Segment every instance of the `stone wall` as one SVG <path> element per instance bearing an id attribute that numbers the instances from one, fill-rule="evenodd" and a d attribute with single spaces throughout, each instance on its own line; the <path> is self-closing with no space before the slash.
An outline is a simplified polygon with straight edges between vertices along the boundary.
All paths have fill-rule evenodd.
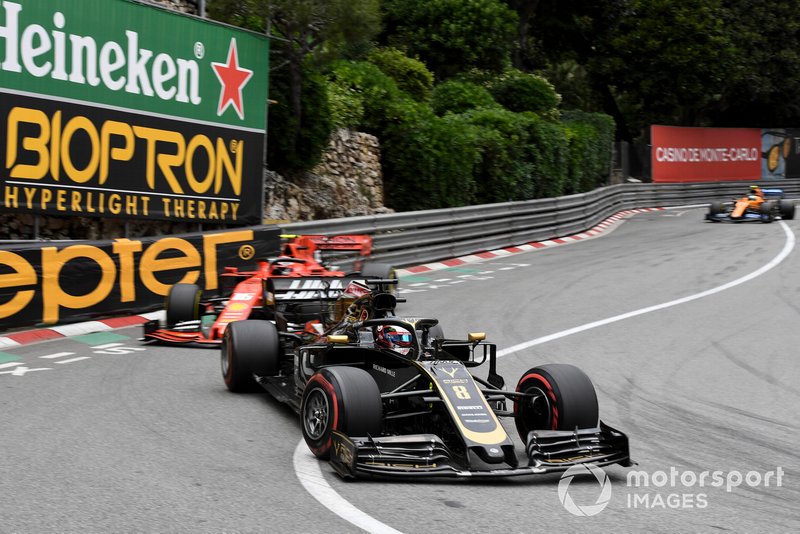
<path id="1" fill-rule="evenodd" d="M 273 172 L 267 170 L 265 181 L 265 220 L 276 221 L 305 221 L 390 212 L 383 204 L 383 184 L 380 160 L 380 149 L 378 139 L 370 134 L 341 129 L 333 133 L 330 145 L 318 166 L 298 180 L 290 181 Z"/>
<path id="2" fill-rule="evenodd" d="M 147 0 L 152 3 L 159 4 L 177 11 L 192 14 L 198 14 L 198 2 L 194 0 Z"/>

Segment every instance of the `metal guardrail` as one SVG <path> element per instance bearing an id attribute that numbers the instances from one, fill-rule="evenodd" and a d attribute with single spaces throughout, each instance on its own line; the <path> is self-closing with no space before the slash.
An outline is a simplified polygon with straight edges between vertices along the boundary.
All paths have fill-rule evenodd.
<path id="1" fill-rule="evenodd" d="M 442 209 L 311 221 L 283 225 L 282 232 L 330 235 L 352 233 L 373 235 L 373 259 L 399 267 L 428 262 L 521 244 L 567 236 L 586 231 L 615 213 L 633 208 L 662 207 L 709 203 L 714 200 L 732 199 L 747 192 L 749 181 L 665 184 L 628 183 L 600 188 L 587 193 L 554 198 Z M 782 188 L 788 198 L 800 198 L 800 179 L 761 181 L 757 183 L 764 188 Z"/>

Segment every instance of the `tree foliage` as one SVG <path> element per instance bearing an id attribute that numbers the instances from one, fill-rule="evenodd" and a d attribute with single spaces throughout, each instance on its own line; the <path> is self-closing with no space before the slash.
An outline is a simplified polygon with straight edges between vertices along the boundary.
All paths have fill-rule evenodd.
<path id="1" fill-rule="evenodd" d="M 764 0 L 726 0 L 724 4 L 723 20 L 733 46 L 735 56 L 726 75 L 726 80 L 716 107 L 711 114 L 712 124 L 719 126 L 776 127 L 797 127 L 800 122 L 800 101 L 797 97 L 797 89 L 800 85 L 800 11 L 795 3 Z"/>
<path id="2" fill-rule="evenodd" d="M 489 84 L 489 89 L 495 100 L 501 104 L 507 109 L 516 112 L 530 111 L 539 115 L 553 118 L 557 118 L 557 108 L 562 98 L 555 91 L 553 85 L 541 76 L 531 74 L 515 69 L 508 69 L 503 75 L 492 80 Z"/>
<path id="3" fill-rule="evenodd" d="M 518 19 L 517 14 L 500 0 L 384 0 L 383 5 L 385 11 L 383 39 L 393 46 L 406 49 L 411 57 L 419 57 L 435 75 L 437 80 L 445 80 L 471 68 L 502 72 L 510 63 Z"/>
<path id="4" fill-rule="evenodd" d="M 274 73 L 270 81 L 272 98 L 276 103 L 270 106 L 267 148 L 267 161 L 270 168 L 281 174 L 290 176 L 309 169 L 319 162 L 323 151 L 327 146 L 333 126 L 332 115 L 328 104 L 326 79 L 320 74 L 310 69 L 304 73 L 302 80 L 301 97 L 304 103 L 300 115 L 295 115 L 289 105 L 290 83 L 285 70 Z"/>
<path id="5" fill-rule="evenodd" d="M 394 80 L 400 89 L 404 91 L 416 100 L 422 102 L 428 99 L 433 86 L 433 73 L 427 68 L 425 64 L 417 59 L 411 58 L 404 54 L 401 50 L 393 48 L 378 48 L 368 54 L 367 60 L 377 66 L 385 74 Z"/>
<path id="6" fill-rule="evenodd" d="M 282 107 L 272 110 L 272 119 L 285 117 L 278 127 L 283 136 L 277 143 L 295 155 L 269 153 L 278 160 L 268 162 L 274 168 L 293 169 L 297 172 L 308 169 L 318 161 L 325 146 L 315 142 L 308 144 L 308 139 L 314 139 L 331 126 L 330 116 L 323 122 L 316 122 L 319 110 L 327 108 L 327 90 L 317 90 L 318 70 L 314 70 L 315 79 L 308 81 L 304 79 L 312 62 L 319 65 L 348 51 L 366 47 L 380 29 L 380 13 L 378 0 L 214 0 L 207 5 L 210 16 L 226 22 L 237 24 L 258 31 L 265 31 L 273 38 L 270 61 L 272 78 L 287 82 L 286 86 L 278 85 L 271 91 L 272 97 Z M 296 154 L 306 154 L 304 166 L 299 164 Z M 304 106 L 311 106 L 312 110 L 305 110 Z M 308 121 L 313 117 L 315 122 Z"/>
<path id="7" fill-rule="evenodd" d="M 427 206 L 538 197 L 583 191 L 604 183 L 608 174 L 611 139 L 640 140 L 649 125 L 791 127 L 800 123 L 800 101 L 794 97 L 800 81 L 800 12 L 793 4 L 758 0 L 571 0 L 382 0 L 379 21 L 376 15 L 377 0 L 330 0 L 214 0 L 230 9 L 227 20 L 252 28 L 258 25 L 258 13 L 271 3 L 273 32 L 286 40 L 275 42 L 276 58 L 286 59 L 288 50 L 303 49 L 315 68 L 328 73 L 326 96 L 333 124 L 356 127 L 377 135 L 384 146 L 388 188 L 407 196 L 431 194 L 421 201 Z M 290 13 L 297 25 L 283 30 L 279 13 Z M 426 146 L 443 161 L 440 170 L 423 151 Z M 449 174 L 454 168 L 471 174 L 469 179 Z M 338 61 L 328 70 L 326 61 L 337 58 L 350 61 Z M 448 149 L 461 158 L 457 162 L 447 157 Z M 371 40 L 380 26 L 376 50 Z M 321 93 L 310 90 L 306 99 Z"/>
<path id="8" fill-rule="evenodd" d="M 620 20 L 613 37 L 603 44 L 596 66 L 606 79 L 613 80 L 616 89 L 641 104 L 640 116 L 628 120 L 639 129 L 650 123 L 699 125 L 705 123 L 705 111 L 714 106 L 725 85 L 733 63 L 734 54 L 729 33 L 724 26 L 722 5 L 716 0 L 685 0 L 679 3 L 668 0 L 632 0 L 629 8 Z"/>
<path id="9" fill-rule="evenodd" d="M 459 80 L 449 80 L 437 85 L 432 92 L 430 104 L 436 114 L 441 116 L 447 113 L 463 113 L 473 109 L 486 108 L 497 108 L 501 107 L 494 99 L 489 91 L 483 86 L 472 82 Z"/>

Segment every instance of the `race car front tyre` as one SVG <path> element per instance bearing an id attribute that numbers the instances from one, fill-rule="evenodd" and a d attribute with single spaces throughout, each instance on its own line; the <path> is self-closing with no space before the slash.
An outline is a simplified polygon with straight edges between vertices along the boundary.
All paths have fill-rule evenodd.
<path id="1" fill-rule="evenodd" d="M 714 216 L 723 212 L 723 207 L 722 202 L 716 201 L 714 201 L 710 203 L 709 208 L 709 215 L 713 217 Z"/>
<path id="2" fill-rule="evenodd" d="M 199 287 L 195 284 L 191 284 L 180 283 L 172 286 L 170 289 L 166 299 L 165 308 L 167 324 L 171 326 L 183 321 L 196 320 L 200 318 L 200 301 L 202 293 Z"/>
<path id="3" fill-rule="evenodd" d="M 573 430 L 577 428 L 596 428 L 599 423 L 599 411 L 596 393 L 593 385 L 587 375 L 577 367 L 567 364 L 548 364 L 535 367 L 524 373 L 517 386 L 516 391 L 535 394 L 534 398 L 525 398 L 514 403 L 514 416 L 517 429 L 522 440 L 527 443 L 529 432 L 533 430 Z"/>
<path id="4" fill-rule="evenodd" d="M 762 222 L 769 223 L 773 222 L 774 218 L 774 205 L 771 201 L 762 203 L 759 208 L 759 212 Z"/>
<path id="5" fill-rule="evenodd" d="M 303 436 L 309 448 L 318 458 L 326 460 L 330 457 L 332 432 L 336 430 L 352 437 L 378 436 L 381 432 L 382 403 L 379 389 L 374 379 L 365 371 L 359 368 L 342 366 L 325 368 L 314 374 L 307 383 L 304 389 L 300 411 Z"/>
<path id="6" fill-rule="evenodd" d="M 795 211 L 795 205 L 794 201 L 790 200 L 781 199 L 779 202 L 779 207 L 781 218 L 785 220 L 790 220 L 794 219 Z"/>
<path id="7" fill-rule="evenodd" d="M 235 392 L 249 392 L 257 389 L 254 375 L 263 376 L 272 376 L 278 374 L 280 363 L 280 350 L 279 337 L 275 325 L 268 321 L 256 320 L 245 320 L 230 323 L 225 330 L 221 345 L 221 369 L 224 382 L 229 390 Z"/>

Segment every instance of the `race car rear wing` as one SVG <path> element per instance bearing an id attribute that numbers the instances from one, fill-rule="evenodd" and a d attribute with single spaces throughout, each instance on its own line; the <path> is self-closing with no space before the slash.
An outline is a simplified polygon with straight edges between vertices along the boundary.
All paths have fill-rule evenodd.
<path id="1" fill-rule="evenodd" d="M 784 190 L 780 188 L 765 188 L 761 190 L 765 198 L 779 199 L 784 197 Z"/>
<path id="2" fill-rule="evenodd" d="M 299 278 L 288 277 L 286 278 L 272 277 L 265 280 L 266 291 L 272 295 L 276 303 L 290 301 L 335 301 L 354 277 L 338 277 L 306 276 Z"/>

